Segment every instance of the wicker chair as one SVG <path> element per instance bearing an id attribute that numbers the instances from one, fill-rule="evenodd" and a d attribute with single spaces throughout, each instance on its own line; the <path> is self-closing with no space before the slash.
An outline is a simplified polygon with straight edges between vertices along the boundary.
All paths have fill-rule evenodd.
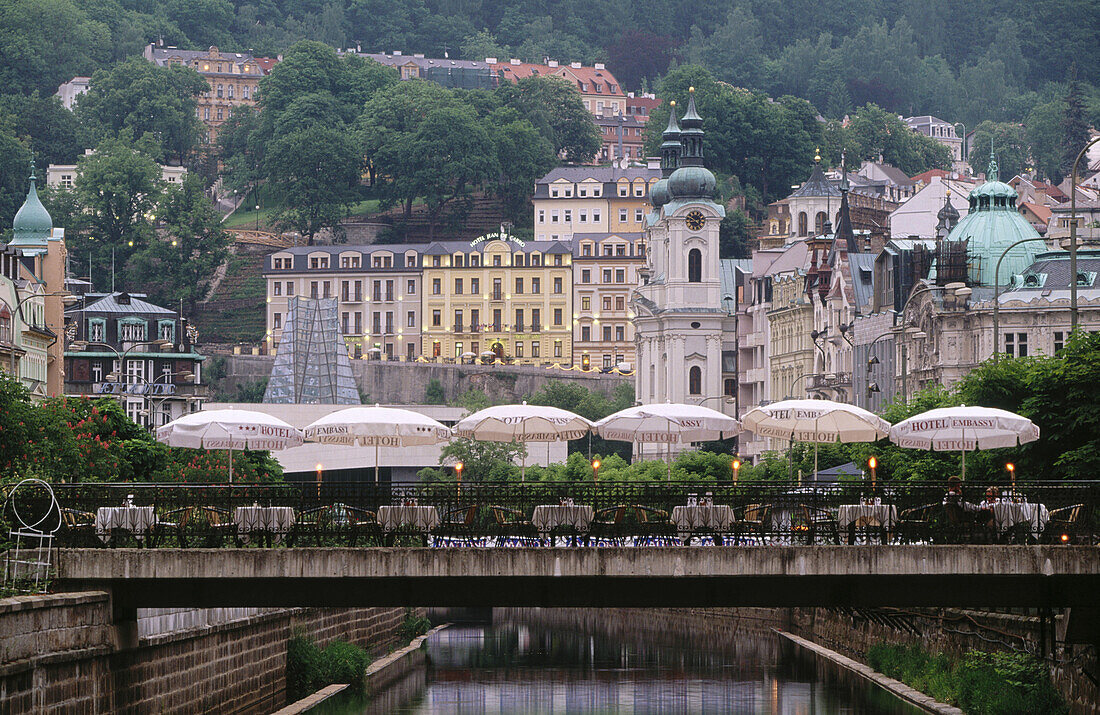
<path id="1" fill-rule="evenodd" d="M 749 535 L 753 534 L 762 537 L 766 534 L 769 519 L 770 505 L 766 504 L 750 504 L 745 507 L 740 517 L 737 521 L 740 533 L 744 535 Z"/>
<path id="2" fill-rule="evenodd" d="M 288 537 L 288 546 L 293 546 L 298 537 L 306 539 L 312 537 L 316 545 L 320 546 L 325 535 L 346 535 L 349 546 L 355 546 L 360 536 L 371 538 L 380 538 L 381 532 L 375 512 L 339 503 L 326 505 L 299 512 L 296 518 L 294 528 Z"/>
<path id="3" fill-rule="evenodd" d="M 481 507 L 476 504 L 470 504 L 453 509 L 444 513 L 441 523 L 435 530 L 436 535 L 445 536 L 460 537 L 472 543 L 475 536 L 475 532 Z"/>
<path id="4" fill-rule="evenodd" d="M 832 540 L 838 546 L 840 542 L 838 520 L 832 513 L 824 509 L 803 504 L 799 508 L 798 512 L 801 516 L 802 525 L 806 526 L 806 545 L 813 545 L 817 534 L 821 533 Z"/>
<path id="5" fill-rule="evenodd" d="M 897 530 L 899 540 L 903 543 L 931 542 L 932 520 L 940 504 L 932 503 L 902 510 L 899 515 Z"/>
<path id="6" fill-rule="evenodd" d="M 537 531 L 532 523 L 522 511 L 502 506 L 493 505 L 489 507 L 498 531 L 498 545 L 504 545 L 505 539 L 510 536 L 537 536 Z"/>
<path id="7" fill-rule="evenodd" d="M 94 513 L 68 508 L 61 508 L 61 527 L 60 534 L 61 540 L 68 545 L 87 545 L 104 546 L 103 542 L 97 538 L 95 530 L 95 521 L 96 517 Z"/>

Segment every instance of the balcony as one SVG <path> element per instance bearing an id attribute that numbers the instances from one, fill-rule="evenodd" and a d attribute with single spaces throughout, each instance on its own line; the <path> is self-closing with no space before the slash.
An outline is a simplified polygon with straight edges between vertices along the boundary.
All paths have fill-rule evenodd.
<path id="1" fill-rule="evenodd" d="M 463 331 L 463 325 L 461 324 L 457 324 L 453 326 L 453 332 L 456 333 L 462 333 Z"/>

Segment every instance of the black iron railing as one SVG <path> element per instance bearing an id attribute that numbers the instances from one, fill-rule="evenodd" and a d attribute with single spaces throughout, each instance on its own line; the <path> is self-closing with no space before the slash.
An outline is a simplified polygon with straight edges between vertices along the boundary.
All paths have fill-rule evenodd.
<path id="1" fill-rule="evenodd" d="M 534 545 L 554 531 L 579 536 L 588 544 L 673 544 L 688 540 L 742 545 L 884 543 L 888 544 L 1019 543 L 1098 543 L 1100 520 L 1100 482 L 1019 484 L 1015 493 L 990 506 L 980 506 L 987 485 L 967 482 L 960 497 L 945 498 L 945 485 L 909 482 L 872 485 L 865 483 L 827 485 L 633 482 L 599 483 L 555 482 L 390 485 L 371 483 L 294 483 L 270 484 L 54 484 L 61 511 L 59 537 L 61 545 L 219 546 L 258 541 L 253 532 L 285 545 L 366 545 L 387 543 L 400 536 L 423 536 L 423 543 L 485 545 L 515 543 Z M 21 494 L 18 508 L 25 514 L 48 508 L 43 495 Z M 395 512 L 393 506 L 433 507 L 434 516 L 424 509 Z M 556 509 L 564 504 L 592 509 Z"/>

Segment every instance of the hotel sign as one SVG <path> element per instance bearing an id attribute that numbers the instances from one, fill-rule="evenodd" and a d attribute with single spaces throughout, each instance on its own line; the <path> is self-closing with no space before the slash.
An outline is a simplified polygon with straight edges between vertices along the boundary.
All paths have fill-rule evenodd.
<path id="1" fill-rule="evenodd" d="M 469 243 L 472 248 L 483 242 L 495 240 L 500 240 L 514 243 L 521 247 L 525 247 L 525 242 L 517 237 L 513 235 L 503 232 L 493 232 L 482 235 L 476 238 Z"/>

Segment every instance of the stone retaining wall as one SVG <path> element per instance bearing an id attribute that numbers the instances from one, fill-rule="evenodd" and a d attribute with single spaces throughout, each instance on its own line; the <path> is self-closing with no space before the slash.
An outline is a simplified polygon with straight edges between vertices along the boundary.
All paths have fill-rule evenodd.
<path id="1" fill-rule="evenodd" d="M 1017 652 L 1039 652 L 1039 618 L 1014 614 L 962 609 L 923 609 L 856 611 L 842 611 L 834 609 L 792 609 L 790 631 L 865 663 L 866 651 L 877 642 L 903 645 L 916 644 L 928 651 L 962 654 L 969 650 Z M 1100 689 L 1081 672 L 1098 673 L 1098 663 L 1095 647 L 1089 646 L 1071 646 L 1059 650 L 1051 667 L 1052 682 L 1069 704 L 1071 713 L 1094 715 L 1100 712 Z M 1062 617 L 1058 614 L 1056 631 L 1061 632 L 1060 622 Z"/>
<path id="2" fill-rule="evenodd" d="M 396 631 L 406 615 L 403 608 L 308 609 L 282 609 L 237 621 L 140 639 L 137 648 L 119 650 L 108 595 L 100 592 L 34 596 L 0 600 L 0 711 L 7 713 L 92 712 L 145 713 L 267 713 L 284 706 L 286 698 L 286 652 L 289 639 L 301 632 L 322 646 L 338 638 L 369 648 L 377 657 L 396 644 Z"/>

